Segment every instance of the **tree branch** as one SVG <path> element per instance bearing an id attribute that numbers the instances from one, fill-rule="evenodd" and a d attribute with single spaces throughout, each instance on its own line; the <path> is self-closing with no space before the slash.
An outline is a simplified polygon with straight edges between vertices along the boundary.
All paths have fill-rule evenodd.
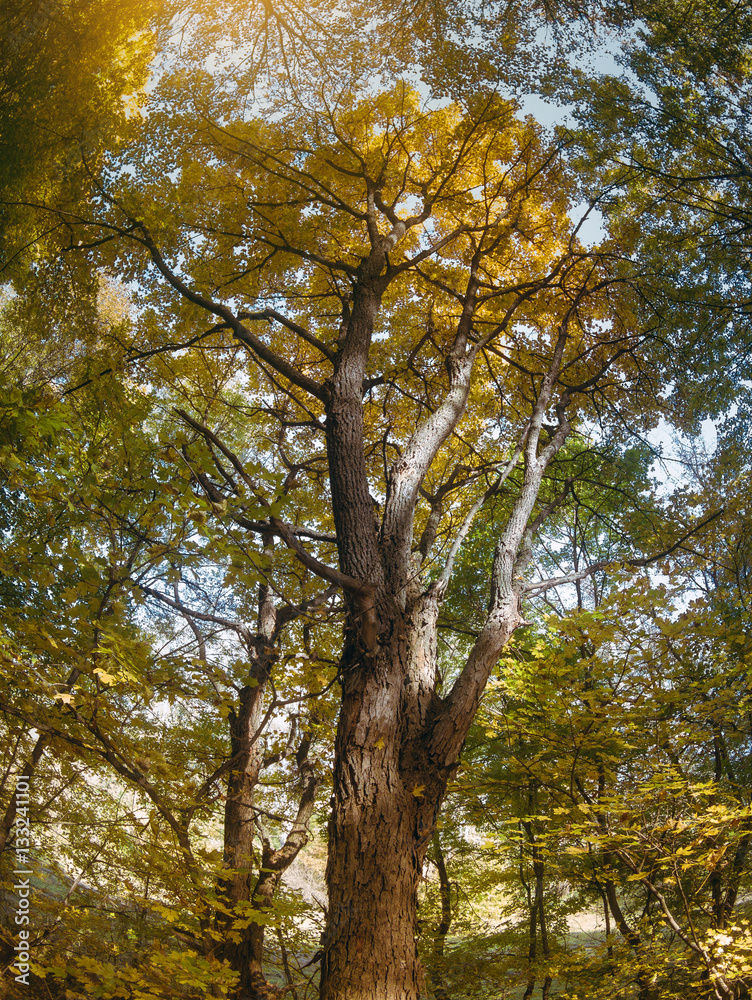
<path id="1" fill-rule="evenodd" d="M 650 556 L 636 559 L 610 560 L 602 560 L 593 564 L 578 572 L 538 582 L 524 583 L 522 590 L 527 593 L 542 593 L 554 587 L 576 582 L 604 569 L 609 566 L 620 565 L 638 568 L 647 566 L 669 555 L 682 546 L 684 542 L 716 519 L 725 513 L 725 508 L 721 508 L 701 521 L 668 548 Z"/>
<path id="2" fill-rule="evenodd" d="M 156 267 L 169 284 L 186 299 L 207 311 L 222 318 L 232 331 L 235 338 L 246 346 L 292 383 L 312 395 L 323 400 L 325 396 L 323 387 L 318 383 L 304 374 L 273 351 L 245 327 L 229 308 L 206 297 L 188 287 L 172 270 L 167 264 L 149 232 L 142 223 L 135 223 L 143 235 L 139 237 L 132 233 L 128 235 L 147 248 Z"/>

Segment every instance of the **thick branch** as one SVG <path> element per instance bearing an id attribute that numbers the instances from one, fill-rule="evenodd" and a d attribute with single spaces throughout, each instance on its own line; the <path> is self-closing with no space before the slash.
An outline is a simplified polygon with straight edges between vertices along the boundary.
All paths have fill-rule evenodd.
<path id="1" fill-rule="evenodd" d="M 419 488 L 438 451 L 462 418 L 467 402 L 473 365 L 477 352 L 467 350 L 476 300 L 477 278 L 473 268 L 469 276 L 461 314 L 452 346 L 446 359 L 446 365 L 449 376 L 449 387 L 441 404 L 420 424 L 390 472 L 388 484 L 382 533 L 385 543 L 393 552 L 393 556 L 385 561 L 395 567 L 397 576 L 393 583 L 402 590 L 408 569 L 416 500 Z"/>
<path id="2" fill-rule="evenodd" d="M 567 323 L 566 318 L 559 329 L 549 370 L 546 374 L 528 426 L 522 447 L 525 458 L 525 471 L 522 488 L 495 551 L 491 585 L 491 596 L 488 616 L 463 669 L 446 699 L 432 735 L 432 750 L 444 765 L 450 767 L 455 764 L 489 676 L 514 630 L 524 623 L 520 608 L 521 603 L 522 579 L 515 579 L 515 567 L 522 541 L 538 496 L 545 469 L 555 453 L 563 444 L 571 429 L 565 408 L 569 401 L 565 394 L 557 406 L 559 426 L 551 441 L 538 456 L 537 451 L 541 427 L 559 372 L 567 337 Z"/>
<path id="3" fill-rule="evenodd" d="M 303 565 L 322 578 L 336 585 L 351 594 L 369 596 L 373 594 L 374 590 L 373 584 L 359 580 L 323 563 L 310 554 L 302 545 L 291 528 L 276 517 L 270 517 L 270 524 L 272 529 L 288 546 L 292 550 Z"/>

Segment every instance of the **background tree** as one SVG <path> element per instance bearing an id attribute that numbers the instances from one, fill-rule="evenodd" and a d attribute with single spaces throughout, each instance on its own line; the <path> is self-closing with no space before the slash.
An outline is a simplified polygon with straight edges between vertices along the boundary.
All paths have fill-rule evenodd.
<path id="1" fill-rule="evenodd" d="M 114 911 L 130 921 L 129 904 L 145 925 L 128 931 L 145 951 L 128 966 L 128 940 L 117 942 L 122 955 L 115 963 L 100 949 L 101 931 L 81 922 L 65 931 L 52 901 L 53 925 L 41 929 L 36 944 L 55 951 L 47 972 L 94 996 L 120 977 L 123 991 L 165 983 L 159 950 L 174 931 L 181 945 L 174 958 L 195 988 L 229 988 L 233 969 L 247 988 L 267 989 L 261 974 L 264 928 L 279 879 L 305 843 L 319 776 L 307 751 L 327 728 L 324 703 L 309 720 L 311 673 L 299 656 L 283 654 L 288 666 L 284 688 L 269 695 L 268 682 L 284 630 L 303 616 L 326 612 L 329 590 L 277 608 L 268 587 L 273 575 L 268 547 L 253 556 L 266 567 L 264 587 L 228 538 L 208 555 L 205 501 L 191 496 L 185 459 L 174 465 L 150 438 L 161 420 L 152 397 L 111 378 L 106 388 L 96 380 L 61 404 L 50 401 L 50 384 L 28 384 L 23 393 L 9 389 L 3 413 L 3 461 L 5 502 L 3 700 L 16 758 L 27 748 L 23 773 L 48 783 L 49 800 L 35 805 L 34 822 L 56 828 L 75 808 L 64 789 L 85 779 L 109 789 L 118 815 L 107 817 L 111 832 L 91 859 L 71 838 L 53 836 L 46 848 L 69 865 L 82 863 L 87 891 L 119 895 L 116 877 L 94 878 L 90 865 L 106 865 L 122 873 L 137 901 L 117 903 Z M 296 787 L 270 802 L 258 786 L 262 769 L 291 770 Z M 3 841 L 12 827 L 15 814 L 10 759 L 4 777 Z M 225 817 L 211 833 L 224 841 L 224 860 L 201 845 L 223 800 Z M 274 577 L 286 596 L 302 582 L 278 565 Z M 276 708 L 294 712 L 288 735 L 277 716 L 275 737 L 266 731 Z M 91 359 L 78 355 L 66 376 L 76 385 Z M 57 756 L 74 777 L 61 777 L 63 792 L 55 796 Z M 90 942 L 85 960 L 76 959 L 75 932 Z M 258 833 L 263 813 L 271 810 L 276 847 L 272 847 L 268 824 Z M 279 842 L 275 832 L 290 807 L 294 817 Z M 121 834 L 129 834 L 147 857 L 135 857 Z M 9 331 L 7 346 L 16 368 L 20 365 Z M 167 917 L 172 925 L 169 935 L 155 927 Z M 186 635 L 165 616 L 176 613 Z M 250 612 L 259 622 L 247 627 L 242 620 Z M 64 867 L 55 862 L 56 878 L 64 879 Z M 161 609 L 148 614 L 145 599 Z"/>
<path id="2" fill-rule="evenodd" d="M 48 249 L 59 245 L 58 226 L 49 227 L 50 217 L 35 211 L 34 205 L 77 199 L 87 187 L 91 170 L 100 167 L 105 150 L 114 148 L 129 130 L 129 120 L 138 115 L 139 95 L 147 79 L 148 65 L 169 16 L 164 5 L 124 3 L 91 4 L 88 0 L 74 0 L 52 6 L 40 0 L 12 0 L 7 7 L 0 39 L 0 94 L 4 105 L 0 123 L 0 186 L 3 192 L 0 208 L 1 254 L 4 280 L 18 276 Z"/>

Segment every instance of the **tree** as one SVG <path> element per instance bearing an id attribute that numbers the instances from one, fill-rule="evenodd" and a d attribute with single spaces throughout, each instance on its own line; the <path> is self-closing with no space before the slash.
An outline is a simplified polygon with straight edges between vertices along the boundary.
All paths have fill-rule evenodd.
<path id="1" fill-rule="evenodd" d="M 4 105 L 0 122 L 0 186 L 3 192 L 0 213 L 2 273 L 5 281 L 18 276 L 58 242 L 59 233 L 49 226 L 50 218 L 34 210 L 34 204 L 78 198 L 84 193 L 90 170 L 100 164 L 104 149 L 112 149 L 129 130 L 129 119 L 138 114 L 139 99 L 157 39 L 166 26 L 167 8 L 159 10 L 157 4 L 92 4 L 86 0 L 68 0 L 53 7 L 39 0 L 11 0 L 6 9 L 0 40 L 0 97 Z"/>
<path id="2" fill-rule="evenodd" d="M 667 344 L 661 363 L 672 373 L 671 418 L 696 431 L 705 415 L 720 418 L 739 397 L 738 375 L 749 357 L 750 254 L 748 192 L 750 173 L 749 54 L 752 37 L 749 7 L 727 2 L 689 5 L 671 0 L 649 1 L 633 9 L 637 18 L 632 37 L 615 56 L 621 71 L 596 74 L 578 69 L 560 72 L 558 79 L 549 79 L 549 91 L 573 102 L 578 127 L 567 134 L 581 154 L 577 171 L 612 227 L 619 228 L 623 247 L 644 268 L 643 294 L 663 318 L 661 335 Z"/>
<path id="3" fill-rule="evenodd" d="M 742 406 L 712 458 L 687 450 L 685 460 L 696 486 L 686 485 L 661 513 L 657 499 L 644 496 L 645 471 L 631 454 L 611 483 L 641 495 L 642 522 L 630 526 L 644 537 L 646 519 L 659 532 L 662 521 L 685 522 L 725 501 L 728 521 L 715 517 L 704 533 L 674 550 L 671 565 L 662 561 L 663 584 L 653 587 L 643 570 L 629 581 L 612 566 L 582 589 L 569 586 L 570 607 L 549 601 L 550 614 L 512 642 L 498 678 L 493 680 L 466 751 L 455 811 L 493 838 L 498 880 L 530 877 L 530 957 L 542 946 L 548 960 L 534 972 L 571 996 L 664 998 L 688 996 L 745 997 L 749 988 L 747 913 L 742 897 L 749 879 L 748 778 L 748 620 L 744 611 L 744 528 L 729 532 L 729 521 L 742 517 L 746 487 Z M 589 455 L 589 472 L 577 477 L 574 492 L 547 523 L 548 557 L 565 580 L 581 552 L 587 551 L 592 568 L 624 530 L 605 490 L 588 496 L 588 484 L 603 478 Z M 589 908 L 602 907 L 607 940 L 577 956 L 570 945 L 547 947 L 541 905 L 545 900 L 547 919 L 571 905 L 573 913 Z M 472 621 L 464 592 L 451 620 Z M 472 575 L 483 550 L 482 537 L 464 569 Z"/>
<path id="4" fill-rule="evenodd" d="M 565 215 L 570 185 L 559 153 L 532 123 L 516 120 L 513 107 L 492 95 L 430 111 L 404 83 L 374 99 L 340 94 L 340 108 L 298 108 L 268 125 L 210 114 L 211 94 L 199 84 L 183 116 L 176 116 L 174 84 L 164 83 L 179 144 L 162 116 L 163 153 L 137 148 L 129 172 L 102 184 L 97 213 L 67 215 L 77 245 L 99 246 L 104 233 L 117 253 L 107 266 L 139 268 L 162 319 L 180 312 L 191 327 L 206 314 L 243 346 L 268 380 L 266 412 L 276 421 L 297 478 L 307 473 L 325 488 L 330 511 L 303 503 L 278 513 L 257 478 L 205 423 L 191 418 L 230 472 L 219 482 L 199 466 L 192 473 L 215 508 L 244 530 L 278 536 L 308 570 L 344 591 L 347 611 L 338 669 L 343 694 L 335 749 L 333 812 L 329 823 L 328 920 L 322 957 L 321 995 L 415 997 L 421 986 L 414 936 L 415 903 L 420 871 L 438 811 L 488 677 L 509 637 L 524 623 L 521 601 L 533 534 L 560 498 L 538 495 L 575 423 L 593 413 L 597 397 L 633 409 L 642 384 L 636 359 L 641 335 L 626 326 L 625 274 L 615 247 L 596 252 L 582 246 Z M 463 667 L 445 692 L 440 689 L 436 652 L 438 614 L 458 548 L 480 506 L 503 488 L 508 498 L 505 522 L 498 527 L 486 617 Z M 332 519 L 339 567 L 305 546 L 294 529 L 301 521 L 323 535 Z M 326 473 L 307 455 L 315 437 L 326 441 Z M 616 371 L 636 392 L 613 392 Z M 260 503 L 268 508 L 263 520 L 248 516 Z M 268 335 L 254 332 L 260 323 L 275 324 Z M 442 554 L 433 545 L 448 535 Z M 168 260 L 179 253 L 180 271 Z M 206 168 L 194 160 L 200 147 Z"/>
<path id="5" fill-rule="evenodd" d="M 2 412 L 2 456 L 5 546 L 2 560 L 5 639 L 0 667 L 4 709 L 17 755 L 28 755 L 20 773 L 49 779 L 59 753 L 73 773 L 107 785 L 118 805 L 129 786 L 133 797 L 125 819 L 106 816 L 111 830 L 91 861 L 88 841 L 78 852 L 70 842 L 54 851 L 84 867 L 99 861 L 123 871 L 134 895 L 129 904 L 154 920 L 174 920 L 192 946 L 181 950 L 195 986 L 229 984 L 234 972 L 241 988 L 267 996 L 261 969 L 265 928 L 279 880 L 306 842 L 320 774 L 309 754 L 321 731 L 327 708 L 302 671 L 290 670 L 270 699 L 269 683 L 286 631 L 326 609 L 332 588 L 306 595 L 304 581 L 298 603 L 276 608 L 268 584 L 289 597 L 297 580 L 290 581 L 267 536 L 258 550 L 228 538 L 217 538 L 210 559 L 199 555 L 203 579 L 198 579 L 196 530 L 211 538 L 201 506 L 190 493 L 185 462 L 175 467 L 137 426 L 144 420 L 156 429 L 153 397 L 128 391 L 111 379 L 106 389 L 96 380 L 70 402 L 52 403 L 49 384 L 31 384 L 23 394 L 8 387 Z M 36 941 L 59 946 L 50 974 L 74 977 L 92 996 L 116 974 L 105 954 L 62 960 L 69 948 L 57 915 Z M 151 954 L 120 970 L 123 981 L 155 986 L 160 980 L 159 942 L 167 936 L 161 931 Z M 221 829 L 225 865 L 202 846 L 220 797 L 225 803 Z M 258 787 L 263 773 L 286 770 L 293 786 L 270 805 Z M 16 815 L 10 761 L 3 777 L 2 851 Z M 54 826 L 73 804 L 53 794 L 46 808 L 34 809 L 34 820 Z M 296 711 L 288 735 L 269 739 L 268 728 L 274 709 Z M 148 869 L 123 848 L 118 823 L 130 823 L 133 841 L 148 854 Z M 117 883 L 86 876 L 90 889 L 118 894 Z M 271 807 L 274 834 L 279 821 L 285 831 L 275 848 L 263 816 Z M 212 599 L 212 589 L 232 583 L 243 596 Z M 67 376 L 76 385 L 91 358 L 81 357 Z M 189 638 L 165 622 L 165 612 L 177 612 Z M 156 603 L 161 611 L 145 620 L 144 599 Z M 182 446 L 187 460 L 195 458 L 195 440 Z M 10 331 L 7 346 L 14 365 L 19 364 Z M 118 330 L 100 331 L 102 341 L 124 335 Z M 253 559 L 265 566 L 262 586 Z M 262 850 L 254 848 L 257 828 L 261 830 Z M 293 813 L 286 830 L 280 811 Z M 136 940 L 150 936 L 131 927 Z M 9 960 L 14 942 L 4 940 Z M 243 623 L 249 612 L 259 624 Z M 168 703 L 172 724 L 164 725 Z M 90 927 L 78 929 L 92 940 Z"/>

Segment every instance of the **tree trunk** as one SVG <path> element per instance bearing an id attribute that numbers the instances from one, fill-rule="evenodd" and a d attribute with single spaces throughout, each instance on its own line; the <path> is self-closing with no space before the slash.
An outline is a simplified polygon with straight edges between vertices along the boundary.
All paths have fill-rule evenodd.
<path id="1" fill-rule="evenodd" d="M 451 895 L 451 886 L 441 845 L 438 830 L 434 830 L 432 838 L 435 859 L 439 876 L 441 909 L 441 918 L 434 934 L 433 957 L 433 967 L 432 974 L 435 1000 L 448 1000 L 448 994 L 446 988 L 446 970 L 445 947 L 446 938 L 451 926 L 452 918 Z"/>
<path id="2" fill-rule="evenodd" d="M 636 978 L 639 989 L 638 1000 L 651 1000 L 652 996 L 650 972 L 643 964 L 644 946 L 639 934 L 630 927 L 621 909 L 616 892 L 616 888 L 612 879 L 605 879 L 605 892 L 612 915 L 620 932 L 634 950 L 639 964 L 637 969 Z M 610 855 L 604 855 L 604 864 L 608 866 L 611 862 Z"/>
<path id="3" fill-rule="evenodd" d="M 260 870 L 253 890 L 252 901 L 254 908 L 260 915 L 259 923 L 251 923 L 248 929 L 248 945 L 247 966 L 241 978 L 248 991 L 249 1000 L 261 1000 L 269 995 L 269 986 L 263 977 L 262 966 L 264 950 L 265 926 L 264 920 L 272 909 L 276 891 L 283 874 L 290 866 L 309 839 L 308 824 L 313 813 L 316 792 L 319 782 L 314 766 L 308 759 L 308 753 L 312 742 L 311 733 L 306 733 L 296 755 L 296 761 L 300 777 L 300 794 L 297 816 L 282 846 L 275 851 L 268 837 L 264 836 Z"/>
<path id="4" fill-rule="evenodd" d="M 37 739 L 29 759 L 25 764 L 21 772 L 16 778 L 16 782 L 23 779 L 30 780 L 33 776 L 37 766 L 48 744 L 49 740 L 46 734 L 42 734 Z M 0 824 L 0 854 L 4 851 L 11 831 L 15 822 L 17 812 L 16 797 L 15 792 L 11 792 L 9 802 Z"/>
<path id="5" fill-rule="evenodd" d="M 247 991 L 258 985 L 260 962 L 254 964 L 250 928 L 246 927 L 230 935 L 233 921 L 232 911 L 240 904 L 249 903 L 252 895 L 254 854 L 253 845 L 255 822 L 254 793 L 263 764 L 263 744 L 259 737 L 262 726 L 265 690 L 274 663 L 271 644 L 276 622 L 276 613 L 268 586 L 262 586 L 259 591 L 259 610 L 258 633 L 250 644 L 249 683 L 241 689 L 237 711 L 230 712 L 230 748 L 233 765 L 229 774 L 224 821 L 224 872 L 219 885 L 220 896 L 230 913 L 219 918 L 218 922 L 225 934 L 221 955 L 239 975 L 239 989 Z M 271 554 L 271 540 L 266 539 L 265 554 Z"/>
<path id="6" fill-rule="evenodd" d="M 504 625 L 481 635 L 460 679 L 445 700 L 436 695 L 438 591 L 433 585 L 425 593 L 408 593 L 404 612 L 392 598 L 376 597 L 379 641 L 373 651 L 364 649 L 362 633 L 350 627 L 341 666 L 342 702 L 335 745 L 335 761 L 327 875 L 329 906 L 321 969 L 320 1000 L 419 1000 L 425 982 L 415 940 L 418 886 L 427 849 L 448 782 L 457 765 L 464 740 L 486 680 L 509 636 L 520 622 L 516 599 L 498 613 Z"/>
<path id="7" fill-rule="evenodd" d="M 416 906 L 422 859 L 415 830 L 416 800 L 390 761 L 376 759 L 388 756 L 387 749 L 351 753 L 337 769 L 335 780 L 335 802 L 329 825 L 330 840 L 327 879 L 329 894 L 328 934 L 322 961 L 321 1000 L 418 1000 L 422 980 L 415 939 Z"/>
<path id="8" fill-rule="evenodd" d="M 381 644 L 368 654 L 354 636 L 349 643 L 342 669 L 343 695 L 335 747 L 335 763 L 327 874 L 329 908 L 322 963 L 320 1000 L 417 1000 L 423 991 L 424 979 L 416 944 L 417 892 L 423 864 L 448 779 L 454 770 L 461 741 L 456 744 L 449 767 L 432 746 L 436 721 L 445 706 L 435 693 L 438 599 L 431 591 L 408 598 L 405 612 L 383 601 L 379 617 Z M 440 742 L 441 753 L 448 751 L 445 742 Z"/>
<path id="9" fill-rule="evenodd" d="M 241 690 L 238 712 L 230 714 L 231 755 L 235 763 L 229 775 L 224 824 L 224 862 L 226 869 L 220 881 L 219 890 L 224 903 L 231 911 L 239 904 L 250 902 L 253 879 L 254 792 L 262 765 L 261 740 L 253 740 L 262 718 L 264 683 L 259 683 L 255 687 L 247 686 Z M 240 976 L 239 987 L 246 990 L 252 986 L 252 972 L 250 934 L 247 928 L 231 936 L 232 916 L 224 915 L 217 921 L 225 935 L 222 947 L 222 956 Z"/>
<path id="10" fill-rule="evenodd" d="M 351 667 L 343 669 L 343 700 L 337 734 L 327 877 L 329 908 L 321 980 L 321 1000 L 417 1000 L 423 980 L 415 939 L 417 892 L 424 858 L 447 780 L 436 781 L 421 738 L 425 731 L 435 664 L 435 615 L 418 607 L 414 615 L 397 613 L 380 634 L 392 634 L 392 642 L 367 655 L 353 642 L 349 649 Z"/>

